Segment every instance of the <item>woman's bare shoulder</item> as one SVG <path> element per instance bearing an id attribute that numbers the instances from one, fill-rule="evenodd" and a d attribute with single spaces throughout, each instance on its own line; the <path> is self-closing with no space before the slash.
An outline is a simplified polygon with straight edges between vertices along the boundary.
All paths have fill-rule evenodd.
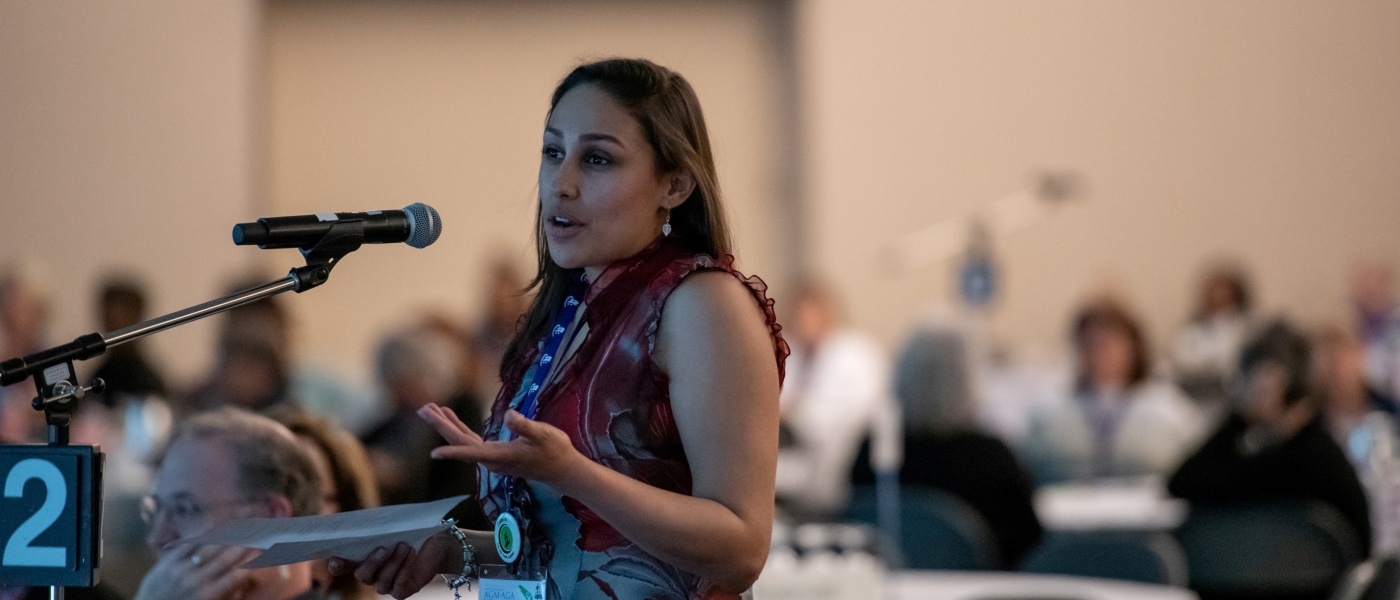
<path id="1" fill-rule="evenodd" d="M 692 323 L 696 324 L 713 323 L 715 319 L 730 320 L 750 315 L 762 316 L 750 290 L 734 276 L 724 271 L 705 270 L 693 273 L 684 278 L 667 299 L 662 314 L 662 328 L 666 327 L 668 321 L 677 324 Z"/>
<path id="2" fill-rule="evenodd" d="M 656 356 L 663 367 L 678 353 L 688 355 L 686 360 L 694 359 L 694 352 L 706 353 L 725 349 L 732 351 L 744 351 L 750 346 L 760 349 L 769 345 L 764 313 L 748 287 L 735 276 L 723 271 L 713 270 L 695 272 L 686 277 L 667 299 L 662 311 L 657 334 Z"/>

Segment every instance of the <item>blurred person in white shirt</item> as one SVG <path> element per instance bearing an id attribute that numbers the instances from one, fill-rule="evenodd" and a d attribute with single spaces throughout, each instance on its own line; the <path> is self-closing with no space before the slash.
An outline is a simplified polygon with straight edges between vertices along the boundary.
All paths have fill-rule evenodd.
<path id="1" fill-rule="evenodd" d="M 1333 439 L 1350 460 L 1366 492 L 1374 534 L 1373 549 L 1379 554 L 1392 553 L 1400 549 L 1400 461 L 1396 423 L 1397 405 L 1396 401 L 1368 384 L 1366 369 L 1366 349 L 1350 330 L 1334 324 L 1325 326 L 1318 331 L 1313 344 L 1312 382 L 1323 412 L 1323 421 Z"/>
<path id="2" fill-rule="evenodd" d="M 1140 324 L 1127 310 L 1112 300 L 1098 300 L 1081 309 L 1074 321 L 1072 334 L 1078 357 L 1078 375 L 1073 389 L 1032 415 L 1030 429 L 1021 454 L 1040 483 L 1083 482 L 1097 479 L 1168 475 L 1201 439 L 1207 423 L 1199 408 L 1170 384 L 1150 377 L 1148 346 Z"/>
<path id="3" fill-rule="evenodd" d="M 1242 268 L 1228 264 L 1221 264 L 1209 269 L 1202 280 L 1198 305 L 1192 320 L 1177 336 L 1173 350 L 1172 361 L 1178 383 L 1191 397 L 1203 402 L 1224 402 L 1228 385 L 1236 377 L 1239 352 L 1251 331 L 1252 323 L 1252 294 L 1246 274 Z"/>
<path id="4" fill-rule="evenodd" d="M 777 474 L 777 494 L 784 507 L 803 517 L 820 518 L 830 516 L 844 508 L 850 493 L 849 474 L 862 443 L 895 409 L 889 393 L 890 369 L 885 351 L 868 335 L 839 323 L 836 302 L 829 290 L 815 283 L 807 282 L 799 286 L 792 317 L 792 353 L 787 362 L 787 376 L 779 399 L 783 432 Z"/>
<path id="5" fill-rule="evenodd" d="M 42 268 L 30 262 L 16 262 L 0 270 L 0 361 L 24 356 L 47 348 L 49 319 L 49 297 Z M 36 394 L 32 383 L 26 382 L 0 389 L 0 443 L 29 443 L 43 441 L 45 428 L 43 414 L 32 409 L 30 401 Z"/>
<path id="6" fill-rule="evenodd" d="M 1366 349 L 1350 331 L 1335 325 L 1326 325 L 1318 331 L 1315 339 L 1313 359 L 1313 378 L 1329 430 L 1336 441 L 1344 449 L 1349 448 L 1351 436 L 1370 414 L 1377 413 L 1393 418 L 1398 410 L 1394 399 L 1371 386 L 1367 380 L 1366 365 Z"/>

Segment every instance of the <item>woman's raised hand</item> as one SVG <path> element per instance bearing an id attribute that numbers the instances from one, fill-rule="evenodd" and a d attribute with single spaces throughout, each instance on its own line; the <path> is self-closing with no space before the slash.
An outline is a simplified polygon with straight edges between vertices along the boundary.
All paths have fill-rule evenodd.
<path id="1" fill-rule="evenodd" d="M 420 417 L 436 429 L 451 446 L 470 447 L 478 447 L 484 444 L 482 438 L 461 421 L 453 411 L 445 407 L 429 403 L 420 408 L 417 413 Z M 433 458 L 456 458 L 454 457 L 439 457 L 434 451 Z"/>
<path id="2" fill-rule="evenodd" d="M 437 459 L 453 459 L 483 464 L 488 470 L 502 475 L 519 477 L 547 484 L 555 484 L 572 472 L 577 472 L 574 466 L 581 459 L 586 460 L 573 446 L 567 434 L 552 425 L 531 420 L 512 409 L 505 416 L 505 427 L 518 437 L 508 442 L 485 441 L 464 424 L 451 410 L 434 404 L 427 404 L 417 413 L 444 437 L 448 444 L 433 450 L 431 456 Z"/>

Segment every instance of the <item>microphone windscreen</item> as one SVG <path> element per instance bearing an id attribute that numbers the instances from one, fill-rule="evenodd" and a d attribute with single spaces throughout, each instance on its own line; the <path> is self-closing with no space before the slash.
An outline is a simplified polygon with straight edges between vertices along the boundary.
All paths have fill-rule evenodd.
<path id="1" fill-rule="evenodd" d="M 442 223 L 439 214 L 432 207 L 422 203 L 415 203 L 404 207 L 404 212 L 408 215 L 410 228 L 409 238 L 404 243 L 415 248 L 424 248 L 434 243 L 441 234 Z"/>

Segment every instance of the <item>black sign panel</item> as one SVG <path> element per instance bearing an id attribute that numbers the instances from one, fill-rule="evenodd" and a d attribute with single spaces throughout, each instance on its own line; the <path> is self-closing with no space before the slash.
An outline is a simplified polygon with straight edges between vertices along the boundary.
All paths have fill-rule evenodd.
<path id="1" fill-rule="evenodd" d="M 97 583 L 101 543 L 101 471 L 103 456 L 96 446 L 80 446 L 0 445 L 0 526 L 0 585 L 89 587 Z"/>

